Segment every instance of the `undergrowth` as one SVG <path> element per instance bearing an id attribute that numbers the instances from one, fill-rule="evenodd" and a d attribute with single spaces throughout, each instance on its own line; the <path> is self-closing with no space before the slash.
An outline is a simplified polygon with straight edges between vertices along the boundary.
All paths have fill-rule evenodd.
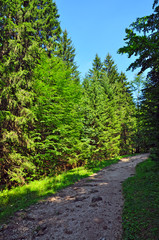
<path id="1" fill-rule="evenodd" d="M 127 179 L 123 184 L 123 189 L 125 202 L 123 212 L 123 240 L 159 240 L 159 164 L 153 161 L 149 157 L 149 159 L 137 165 L 136 170 L 136 175 L 133 177 Z"/>
<path id="2" fill-rule="evenodd" d="M 115 158 L 110 160 L 96 161 L 91 162 L 90 164 L 84 167 L 81 167 L 70 170 L 61 174 L 57 176 L 51 177 L 47 177 L 44 179 L 36 181 L 31 182 L 28 184 L 23 186 L 15 187 L 9 190 L 7 189 L 0 192 L 0 224 L 1 224 L 7 221 L 16 211 L 23 210 L 33 204 L 44 198 L 56 193 L 57 191 L 74 183 L 83 178 L 87 177 L 105 167 L 118 162 L 120 158 Z"/>

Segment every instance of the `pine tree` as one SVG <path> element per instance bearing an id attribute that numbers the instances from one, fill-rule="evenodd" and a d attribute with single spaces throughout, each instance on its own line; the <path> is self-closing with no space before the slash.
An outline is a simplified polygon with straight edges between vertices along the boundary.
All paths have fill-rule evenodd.
<path id="1" fill-rule="evenodd" d="M 141 102 L 141 110 L 142 132 L 145 144 L 145 148 L 150 149 L 152 153 L 151 155 L 154 160 L 158 160 L 159 150 L 159 128 L 158 124 L 159 114 L 159 82 L 158 80 L 159 76 L 158 72 L 152 71 L 148 74 L 147 81 L 143 90 L 141 91 L 143 92 Z"/>
<path id="2" fill-rule="evenodd" d="M 100 77 L 102 68 L 103 63 L 102 65 L 101 58 L 97 55 L 99 54 L 96 54 L 92 64 L 92 69 L 89 70 L 89 76 L 93 76 L 95 74 L 98 76 L 96 77 Z"/>
<path id="3" fill-rule="evenodd" d="M 84 134 L 87 144 L 89 151 L 90 151 L 88 155 L 95 159 L 96 158 L 106 157 L 107 158 L 115 155 L 131 153 L 133 148 L 132 135 L 134 134 L 135 118 L 133 117 L 135 108 L 127 81 L 124 73 L 118 74 L 116 65 L 109 54 L 104 63 L 101 63 L 100 67 L 97 72 L 94 64 L 93 68 L 89 71 L 92 74 L 85 78 L 83 83 L 84 89 L 84 106 L 85 111 L 84 116 L 85 119 L 84 124 Z"/>
<path id="4" fill-rule="evenodd" d="M 117 81 L 118 77 L 117 66 L 115 65 L 111 55 L 108 53 L 104 61 L 103 66 L 103 71 L 106 72 L 109 79 L 111 83 L 113 83 Z"/>
<path id="5" fill-rule="evenodd" d="M 33 81 L 32 74 L 42 51 L 46 51 L 49 55 L 53 51 L 59 36 L 60 31 L 60 27 L 55 3 L 51 1 L 41 0 L 26 1 L 18 0 L 11 1 L 1 0 L 0 13 L 0 53 L 1 89 L 1 108 L 2 116 L 0 141 L 1 153 L 1 181 L 2 183 L 10 181 L 15 182 L 24 183 L 27 175 L 34 172 L 35 168 L 31 161 L 31 155 L 34 151 L 34 143 L 31 137 L 31 133 L 34 128 L 35 115 L 31 108 L 34 103 L 34 99 L 35 95 L 33 89 Z"/>
<path id="6" fill-rule="evenodd" d="M 107 81 L 107 89 L 106 86 L 106 81 L 103 76 L 99 79 L 98 73 L 94 73 L 93 77 L 87 77 L 84 81 L 84 120 L 85 118 L 84 125 L 84 130 L 83 135 L 86 142 L 84 146 L 87 144 L 89 152 L 87 152 L 87 156 L 90 156 L 90 160 L 94 159 L 95 160 L 99 160 L 103 158 L 107 158 L 119 154 L 119 136 L 116 135 L 116 131 L 118 126 L 118 122 L 115 117 L 114 103 L 114 99 L 112 95 L 111 86 Z M 108 80 L 106 74 L 105 76 L 107 80 Z M 101 82 L 104 81 L 105 85 Z M 111 99 L 110 97 L 111 94 Z"/>
<path id="7" fill-rule="evenodd" d="M 68 37 L 68 35 L 67 30 L 65 30 L 62 35 L 60 39 L 59 46 L 58 44 L 57 56 L 61 57 L 68 67 L 69 68 L 71 68 L 72 72 L 72 76 L 76 82 L 79 82 L 79 73 L 77 69 L 77 66 L 75 60 L 75 56 L 76 56 L 75 52 L 75 48 L 73 46 L 71 38 Z"/>
<path id="8" fill-rule="evenodd" d="M 78 165 L 78 148 L 82 124 L 81 120 L 82 116 L 80 111 L 79 104 L 81 97 L 81 86 L 72 80 L 72 76 L 71 75 L 72 71 L 60 58 L 54 57 L 48 58 L 44 55 L 41 59 L 38 66 L 34 70 L 36 97 L 36 104 L 34 108 L 37 117 L 35 130 L 33 134 L 36 144 L 36 154 L 33 161 L 37 168 L 37 173 L 40 175 L 52 175 L 56 172 Z"/>
<path id="9" fill-rule="evenodd" d="M 103 65 L 103 78 L 101 81 L 101 83 L 105 89 L 105 92 L 108 94 L 109 98 L 114 106 L 114 118 L 118 123 L 116 126 L 116 136 L 120 136 L 120 143 L 121 151 L 120 149 L 121 154 L 125 154 L 131 152 L 132 148 L 132 144 L 131 137 L 132 139 L 133 128 L 135 123 L 135 119 L 133 118 L 134 110 L 134 105 L 132 99 L 132 98 L 125 74 L 123 73 L 119 74 L 117 70 L 117 67 L 114 62 L 110 54 L 108 54 L 105 59 Z"/>
<path id="10" fill-rule="evenodd" d="M 85 147 L 87 143 L 87 148 L 82 150 L 87 152 L 87 160 L 89 155 L 89 160 L 98 160 L 102 158 L 104 155 L 104 157 L 108 156 L 107 150 L 109 149 L 104 145 L 107 145 L 109 141 L 108 138 L 109 133 L 105 130 L 111 120 L 107 120 L 110 118 L 109 117 L 108 111 L 109 107 L 108 99 L 104 92 L 104 88 L 101 85 L 97 75 L 93 74 L 95 75 L 92 77 L 88 77 L 88 78 L 84 80 L 84 96 L 83 100 L 84 102 L 83 106 L 84 110 L 84 118 L 83 139 L 84 145 Z M 83 153 L 82 157 L 85 154 Z"/>
<path id="11" fill-rule="evenodd" d="M 121 130 L 120 135 L 120 145 L 121 151 L 120 149 L 120 154 L 127 154 L 131 153 L 135 151 L 134 137 L 135 133 L 136 125 L 137 120 L 135 114 L 135 110 L 136 110 L 131 91 L 129 84 L 125 75 L 122 71 L 120 75 L 119 73 L 118 86 L 117 90 L 118 100 L 117 99 L 118 110 L 116 111 L 120 112 L 117 114 L 120 115 Z"/>
<path id="12" fill-rule="evenodd" d="M 54 55 L 56 51 L 60 40 L 61 29 L 59 21 L 59 15 L 57 9 L 56 3 L 51 0 L 35 0 L 30 2 L 30 7 L 32 3 L 34 6 L 33 10 L 34 16 L 33 20 L 32 20 L 34 23 L 34 27 L 36 35 L 36 40 L 40 43 L 40 47 L 41 47 L 47 51 L 49 56 L 50 56 L 52 52 Z M 36 7 L 36 12 L 35 10 Z"/>
<path id="13" fill-rule="evenodd" d="M 135 22 L 131 24 L 129 29 L 126 29 L 126 46 L 119 49 L 118 53 L 128 53 L 129 58 L 134 55 L 139 57 L 128 67 L 133 70 L 139 67 L 140 69 L 139 74 L 146 70 L 150 70 L 147 76 L 147 82 L 146 86 L 144 90 L 143 99 L 144 110 L 143 114 L 146 114 L 144 118 L 146 132 L 149 128 L 149 146 L 154 148 L 154 152 L 155 150 L 158 156 L 159 152 L 159 134 L 158 130 L 159 128 L 158 124 L 159 110 L 159 102 L 158 98 L 159 86 L 159 56 L 159 28 L 158 24 L 159 12 L 159 8 L 158 1 L 154 1 L 153 7 L 155 12 L 150 15 L 142 17 L 143 18 L 138 18 Z"/>

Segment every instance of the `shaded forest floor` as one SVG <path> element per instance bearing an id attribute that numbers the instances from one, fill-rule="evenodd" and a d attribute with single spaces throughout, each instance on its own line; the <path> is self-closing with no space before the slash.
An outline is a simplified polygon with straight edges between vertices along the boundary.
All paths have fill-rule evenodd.
<path id="1" fill-rule="evenodd" d="M 24 239 L 28 240 L 35 239 L 49 240 L 51 239 L 62 240 L 66 239 L 73 240 L 77 239 L 82 240 L 118 240 L 122 238 L 122 210 L 124 202 L 122 194 L 122 185 L 123 181 L 134 174 L 136 165 L 144 160 L 148 157 L 148 153 L 123 159 L 118 163 L 103 169 L 87 178 L 81 180 L 74 184 L 60 191 L 56 194 L 32 206 L 25 210 L 17 212 L 10 222 L 3 227 L 0 232 L 0 239 L 11 240 Z"/>

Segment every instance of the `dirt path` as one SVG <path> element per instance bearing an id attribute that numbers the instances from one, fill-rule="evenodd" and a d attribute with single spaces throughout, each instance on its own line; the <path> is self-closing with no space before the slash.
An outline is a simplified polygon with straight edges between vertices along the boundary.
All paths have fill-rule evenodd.
<path id="1" fill-rule="evenodd" d="M 123 204 L 122 187 L 122 182 L 127 178 L 134 174 L 136 164 L 144 160 L 148 157 L 148 153 L 128 158 L 123 158 L 120 162 L 102 170 L 99 172 L 85 179 L 81 180 L 77 183 L 61 191 L 57 194 L 49 198 L 45 201 L 32 206 L 25 211 L 19 212 L 15 214 L 11 221 L 4 230 L 0 232 L 0 240 L 34 240 L 53 240 L 51 239 L 60 240 L 120 240 L 122 233 L 122 219 L 121 217 Z"/>

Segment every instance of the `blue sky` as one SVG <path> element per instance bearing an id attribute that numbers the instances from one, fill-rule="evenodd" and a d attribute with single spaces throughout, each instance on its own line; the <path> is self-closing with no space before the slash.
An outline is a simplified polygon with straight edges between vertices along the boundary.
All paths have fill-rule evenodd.
<path id="1" fill-rule="evenodd" d="M 153 0 L 97 0 L 56 0 L 58 11 L 60 15 L 61 26 L 63 30 L 67 29 L 69 36 L 72 40 L 74 46 L 76 50 L 76 62 L 79 67 L 79 71 L 81 72 L 81 76 L 85 76 L 85 73 L 92 67 L 92 63 L 96 53 L 98 54 L 102 61 L 103 61 L 108 52 L 112 55 L 113 59 L 117 65 L 119 72 L 124 71 L 129 81 L 134 79 L 134 76 L 137 71 L 133 72 L 129 71 L 126 72 L 126 70 L 129 65 L 134 59 L 128 59 L 127 55 L 121 55 L 117 54 L 117 50 L 124 45 L 125 29 L 138 17 L 142 17 L 150 14 L 153 12 L 152 8 Z"/>

